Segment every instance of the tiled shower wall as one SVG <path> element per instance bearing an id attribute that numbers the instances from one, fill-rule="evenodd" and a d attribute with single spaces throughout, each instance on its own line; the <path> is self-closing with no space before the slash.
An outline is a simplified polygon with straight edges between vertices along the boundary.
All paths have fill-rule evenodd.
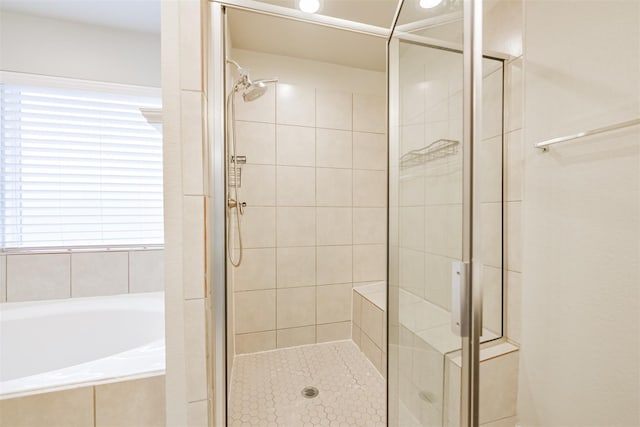
<path id="1" fill-rule="evenodd" d="M 236 106 L 238 155 L 247 155 L 247 164 L 243 167 L 240 199 L 248 204 L 242 220 L 242 236 L 245 250 L 243 263 L 234 273 L 236 354 L 350 338 L 352 287 L 356 284 L 384 280 L 386 276 L 386 114 L 384 97 L 323 89 L 280 82 L 254 103 L 243 103 L 240 97 Z"/>
<path id="2" fill-rule="evenodd" d="M 458 143 L 451 153 L 443 152 L 442 156 L 428 158 L 417 165 L 400 165 L 399 184 L 399 283 L 401 288 L 446 310 L 450 310 L 451 298 L 451 263 L 462 258 L 462 56 L 434 49 L 428 50 L 418 46 L 403 46 L 401 53 L 400 81 L 401 85 L 400 106 L 400 155 L 429 146 L 440 139 L 452 140 Z M 478 150 L 479 170 L 475 183 L 477 195 L 476 220 L 480 224 L 474 236 L 476 259 L 482 263 L 484 326 L 499 335 L 502 329 L 502 247 L 501 243 L 502 217 L 502 69 L 497 61 L 485 61 L 483 88 L 483 137 Z"/>
<path id="3" fill-rule="evenodd" d="M 164 291 L 163 276 L 163 250 L 119 250 L 96 252 L 9 254 L 0 256 L 0 302 L 30 301 L 76 297 L 102 296 L 127 293 Z"/>

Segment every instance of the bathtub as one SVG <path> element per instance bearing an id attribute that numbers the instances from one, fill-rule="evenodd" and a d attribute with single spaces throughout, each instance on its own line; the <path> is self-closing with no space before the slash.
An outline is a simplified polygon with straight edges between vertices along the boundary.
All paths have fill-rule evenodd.
<path id="1" fill-rule="evenodd" d="M 0 304 L 0 400 L 27 395 L 164 374 L 165 367 L 164 314 L 164 292 L 156 292 L 100 297 L 76 298 L 61 300 L 9 303 Z"/>

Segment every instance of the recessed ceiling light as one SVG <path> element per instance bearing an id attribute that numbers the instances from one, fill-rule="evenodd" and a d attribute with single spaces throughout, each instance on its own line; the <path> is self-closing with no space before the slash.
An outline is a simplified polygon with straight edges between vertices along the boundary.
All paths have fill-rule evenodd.
<path id="1" fill-rule="evenodd" d="M 318 11 L 320 7 L 320 1 L 318 0 L 299 0 L 298 6 L 301 11 L 308 13 L 314 13 Z"/>
<path id="2" fill-rule="evenodd" d="M 428 9 L 436 7 L 440 4 L 441 4 L 443 0 L 420 0 L 419 3 L 420 7 L 425 8 L 423 9 Z"/>

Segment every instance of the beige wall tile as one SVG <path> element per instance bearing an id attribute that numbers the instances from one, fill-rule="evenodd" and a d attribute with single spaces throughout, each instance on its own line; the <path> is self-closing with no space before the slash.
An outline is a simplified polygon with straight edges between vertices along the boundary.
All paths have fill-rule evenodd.
<path id="1" fill-rule="evenodd" d="M 7 270 L 6 274 L 7 298 L 8 302 L 41 300 L 67 298 L 71 296 L 70 281 L 70 254 L 30 254 L 28 255 L 7 255 Z"/>
<path id="2" fill-rule="evenodd" d="M 345 322 L 334 323 L 326 324 L 320 324 L 316 326 L 316 338 L 318 343 L 342 340 L 351 339 L 351 324 L 350 320 Z"/>
<path id="3" fill-rule="evenodd" d="M 502 262 L 502 203 L 480 203 L 478 222 L 480 226 L 477 230 L 476 238 L 479 249 L 478 260 L 485 265 L 501 268 Z"/>
<path id="4" fill-rule="evenodd" d="M 277 287 L 279 288 L 314 285 L 316 278 L 316 247 L 277 248 Z"/>
<path id="5" fill-rule="evenodd" d="M 246 202 L 248 206 L 276 206 L 276 167 L 272 165 L 262 165 L 248 164 L 242 166 L 241 179 L 241 186 L 239 190 L 239 197 L 242 202 Z"/>
<path id="6" fill-rule="evenodd" d="M 316 165 L 319 167 L 352 168 L 352 133 L 347 131 L 328 129 L 318 129 L 316 131 Z"/>
<path id="7" fill-rule="evenodd" d="M 278 206 L 315 206 L 315 169 L 312 167 L 303 167 L 277 166 L 277 202 Z"/>
<path id="8" fill-rule="evenodd" d="M 360 169 L 386 170 L 387 166 L 387 139 L 385 134 L 353 132 L 353 168 Z"/>
<path id="9" fill-rule="evenodd" d="M 277 334 L 277 348 L 283 348 L 302 345 L 312 344 L 316 343 L 315 326 L 305 326 L 301 327 L 282 329 L 278 329 Z"/>
<path id="10" fill-rule="evenodd" d="M 360 339 L 360 347 L 365 356 L 369 359 L 379 372 L 383 372 L 382 365 L 382 353 L 379 347 L 377 347 L 373 341 L 365 334 L 363 332 Z"/>
<path id="11" fill-rule="evenodd" d="M 498 335 L 502 335 L 503 325 L 502 326 L 503 316 L 503 303 L 502 280 L 502 270 L 494 267 L 484 266 L 480 266 L 481 270 L 481 285 L 483 292 L 482 300 L 483 308 L 483 328 L 488 329 Z"/>
<path id="12" fill-rule="evenodd" d="M 444 205 L 442 206 L 429 206 L 425 208 L 426 219 L 425 230 L 426 234 L 425 239 L 425 251 L 458 259 L 460 259 L 462 250 L 461 244 L 462 238 L 462 205 Z"/>
<path id="13" fill-rule="evenodd" d="M 352 172 L 348 169 L 338 169 L 316 168 L 316 202 L 318 206 L 352 206 Z"/>
<path id="14" fill-rule="evenodd" d="M 505 229 L 506 240 L 505 257 L 505 263 L 507 268 L 512 271 L 522 272 L 522 235 L 521 222 L 522 224 L 521 202 L 507 202 L 507 211 L 505 220 L 506 224 Z"/>
<path id="15" fill-rule="evenodd" d="M 506 64 L 505 69 L 506 84 L 505 91 L 505 127 L 508 132 L 522 128 L 523 110 L 523 58 L 521 57 L 511 62 Z"/>
<path id="16" fill-rule="evenodd" d="M 101 296 L 105 295 L 124 294 L 129 292 L 128 257 L 128 252 L 101 252 L 97 253 L 73 253 L 71 256 L 71 297 Z"/>
<path id="17" fill-rule="evenodd" d="M 321 128 L 352 130 L 352 93 L 332 91 L 321 89 L 316 89 L 316 126 Z"/>
<path id="18" fill-rule="evenodd" d="M 412 150 L 421 148 L 425 146 L 425 124 L 414 124 L 412 125 L 405 125 L 400 127 L 399 144 L 401 154 L 405 154 Z"/>
<path id="19" fill-rule="evenodd" d="M 276 330 L 271 331 L 259 332 L 254 333 L 240 334 L 235 336 L 235 346 L 236 354 L 241 354 L 272 350 L 276 348 Z"/>
<path id="20" fill-rule="evenodd" d="M 205 272 L 205 218 L 204 197 L 200 196 L 183 196 L 183 231 L 182 235 L 183 241 L 183 249 L 182 258 L 184 293 L 185 298 L 200 298 L 204 297 Z"/>
<path id="21" fill-rule="evenodd" d="M 352 271 L 353 267 L 352 256 L 352 246 L 322 246 L 317 248 L 317 276 L 316 280 L 317 284 L 331 284 L 352 282 Z"/>
<path id="22" fill-rule="evenodd" d="M 353 324 L 359 327 L 361 326 L 361 310 L 363 298 L 358 292 L 353 291 L 352 300 L 353 298 L 352 307 L 352 320 Z"/>
<path id="23" fill-rule="evenodd" d="M 6 300 L 6 256 L 0 256 L 0 303 L 5 302 Z"/>
<path id="24" fill-rule="evenodd" d="M 276 290 L 262 290 L 258 291 L 235 292 L 235 319 L 236 333 L 243 333 L 274 330 L 276 327 Z"/>
<path id="25" fill-rule="evenodd" d="M 353 208 L 353 244 L 366 244 L 385 243 L 387 236 L 387 213 L 385 208 Z"/>
<path id="26" fill-rule="evenodd" d="M 195 91 L 201 91 L 203 87 L 202 62 L 202 29 L 200 17 L 200 6 L 199 2 L 187 2 L 179 4 L 179 22 L 180 28 L 189 30 L 179 31 L 179 44 L 177 53 L 179 57 L 179 67 L 180 89 Z"/>
<path id="27" fill-rule="evenodd" d="M 516 427 L 517 423 L 517 417 L 509 417 L 499 420 L 487 423 L 480 425 L 483 427 Z"/>
<path id="28" fill-rule="evenodd" d="M 314 325 L 316 318 L 316 302 L 315 287 L 303 287 L 299 288 L 277 289 L 277 325 L 278 329 Z"/>
<path id="29" fill-rule="evenodd" d="M 433 254 L 425 253 L 425 299 L 448 310 L 450 309 L 451 301 L 451 270 L 454 259 Z"/>
<path id="30" fill-rule="evenodd" d="M 315 129 L 310 127 L 279 125 L 277 127 L 277 165 L 304 166 L 315 166 Z"/>
<path id="31" fill-rule="evenodd" d="M 522 131 L 516 130 L 505 135 L 505 166 L 506 170 L 505 185 L 505 197 L 506 201 L 518 201 L 523 199 L 523 181 L 524 165 Z"/>
<path id="32" fill-rule="evenodd" d="M 184 302 L 185 324 L 185 350 L 186 372 L 187 387 L 186 394 L 188 401 L 207 399 L 206 333 L 205 316 L 205 306 L 204 299 L 193 299 Z"/>
<path id="33" fill-rule="evenodd" d="M 341 284 L 317 286 L 316 291 L 316 321 L 320 324 L 340 322 L 351 320 L 351 301 L 353 292 L 351 282 L 345 284 Z"/>
<path id="34" fill-rule="evenodd" d="M 398 208 L 399 222 L 399 239 L 398 243 L 400 247 L 421 251 L 425 251 L 425 225 L 426 221 L 425 214 L 425 208 L 421 206 L 407 206 Z"/>
<path id="35" fill-rule="evenodd" d="M 157 376 L 149 378 L 95 386 L 95 404 L 96 408 L 95 427 L 138 426 L 155 426 L 160 427 L 165 425 L 165 376 Z"/>
<path id="36" fill-rule="evenodd" d="M 503 87 L 503 78 L 501 68 L 500 68 L 483 78 L 482 101 L 482 131 L 483 139 L 491 138 L 502 133 L 503 97 L 502 91 Z"/>
<path id="37" fill-rule="evenodd" d="M 267 164 L 272 165 L 276 164 L 276 128 L 274 124 L 270 123 L 248 122 L 236 120 L 236 147 L 238 155 L 243 155 L 247 157 L 247 164 Z"/>
<path id="38" fill-rule="evenodd" d="M 276 88 L 270 87 L 264 95 L 256 100 L 249 102 L 244 102 L 241 96 L 237 95 L 235 99 L 236 118 L 237 120 L 258 122 L 271 123 L 275 123 L 276 111 L 275 105 L 276 95 Z"/>
<path id="39" fill-rule="evenodd" d="M 187 406 L 187 427 L 202 427 L 208 425 L 208 409 L 207 400 L 203 400 L 201 401 L 193 402 L 189 402 Z"/>
<path id="40" fill-rule="evenodd" d="M 479 154 L 478 177 L 476 184 L 480 202 L 497 202 L 502 201 L 503 147 L 501 135 L 479 142 Z"/>
<path id="41" fill-rule="evenodd" d="M 315 126 L 315 88 L 279 83 L 277 86 L 277 124 L 283 124 L 305 126 Z"/>
<path id="42" fill-rule="evenodd" d="M 0 400 L 0 419 L 3 426 L 12 427 L 83 427 L 94 426 L 93 387 L 85 387 L 57 392 L 40 394 L 19 398 Z"/>
<path id="43" fill-rule="evenodd" d="M 412 350 L 411 378 L 413 383 L 423 392 L 427 394 L 435 404 L 443 402 L 443 392 L 442 388 L 444 371 L 444 359 L 443 354 L 439 352 L 418 336 L 414 336 L 414 340 Z"/>
<path id="44" fill-rule="evenodd" d="M 261 249 L 245 249 L 243 252 L 243 261 L 239 267 L 234 267 L 234 291 L 241 291 L 265 289 L 274 289 L 276 286 L 276 248 L 263 248 Z"/>
<path id="45" fill-rule="evenodd" d="M 513 352 L 481 363 L 480 372 L 481 379 L 480 388 L 479 418 L 480 424 L 516 415 L 516 408 L 518 391 L 518 374 L 519 352 Z"/>
<path id="46" fill-rule="evenodd" d="M 353 94 L 353 130 L 356 131 L 382 133 L 386 132 L 386 108 L 384 96 Z"/>
<path id="47" fill-rule="evenodd" d="M 353 205 L 360 207 L 385 207 L 387 202 L 387 172 L 381 171 L 353 170 Z"/>
<path id="48" fill-rule="evenodd" d="M 361 327 L 363 332 L 374 342 L 376 346 L 381 348 L 383 343 L 382 333 L 383 335 L 383 324 L 384 318 L 382 310 L 364 298 L 362 301 Z"/>
<path id="49" fill-rule="evenodd" d="M 241 218 L 242 224 L 242 233 L 243 243 L 245 248 L 254 248 L 275 247 L 276 239 L 276 207 L 247 207 L 244 214 Z M 233 220 L 235 229 L 235 217 Z"/>
<path id="50" fill-rule="evenodd" d="M 352 335 L 352 339 L 357 346 L 361 349 L 361 338 L 362 334 L 361 329 L 357 326 L 353 324 L 352 325 L 352 329 L 351 333 Z"/>
<path id="51" fill-rule="evenodd" d="M 203 193 L 204 187 L 203 164 L 203 107 L 202 94 L 199 92 L 187 91 L 181 91 L 181 124 L 182 174 L 183 194 L 198 195 Z"/>
<path id="52" fill-rule="evenodd" d="M 399 268 L 398 279 L 399 277 L 399 287 L 410 292 L 415 295 L 429 299 L 429 295 L 425 295 L 426 289 L 434 284 L 429 280 L 425 280 L 425 255 L 429 255 L 423 252 L 404 248 L 399 248 L 399 258 L 398 262 Z"/>
<path id="53" fill-rule="evenodd" d="M 386 245 L 353 245 L 353 281 L 358 282 L 384 280 L 386 279 Z"/>
<path id="54" fill-rule="evenodd" d="M 316 224 L 316 209 L 313 207 L 277 207 L 277 243 L 278 247 L 297 246 L 308 246 L 315 245 L 316 241 L 316 234 L 315 230 Z"/>
<path id="55" fill-rule="evenodd" d="M 133 251 L 129 252 L 129 286 L 130 292 L 152 292 L 164 290 L 164 258 L 162 250 L 150 250 L 148 251 Z"/>
<path id="56" fill-rule="evenodd" d="M 507 323 L 505 326 L 506 334 L 509 340 L 517 343 L 521 343 L 521 319 L 522 315 L 521 311 L 522 299 L 522 274 L 520 273 L 510 271 L 507 272 L 506 285 L 506 315 Z"/>
<path id="57" fill-rule="evenodd" d="M 352 208 L 339 208 L 319 207 L 317 210 L 317 245 L 344 245 L 352 243 Z"/>

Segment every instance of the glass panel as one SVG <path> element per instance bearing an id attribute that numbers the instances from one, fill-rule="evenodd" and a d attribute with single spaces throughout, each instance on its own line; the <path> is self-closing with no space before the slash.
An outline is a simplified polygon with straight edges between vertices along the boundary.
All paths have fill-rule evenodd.
<path id="1" fill-rule="evenodd" d="M 461 11 L 443 8 L 440 14 L 419 11 L 413 3 L 406 3 L 398 25 L 412 35 L 395 37 L 390 44 L 390 160 L 389 339 L 389 425 L 459 426 L 461 363 L 461 339 L 451 331 L 451 264 L 462 259 L 462 199 L 463 167 L 462 162 L 463 54 L 451 44 L 462 42 Z M 484 288 L 484 325 L 482 342 L 502 336 L 502 86 L 502 61 L 484 59 L 483 138 L 475 148 L 473 259 L 476 279 Z M 439 39 L 446 48 L 435 47 Z M 422 36 L 431 37 L 423 43 L 419 43 Z"/>

